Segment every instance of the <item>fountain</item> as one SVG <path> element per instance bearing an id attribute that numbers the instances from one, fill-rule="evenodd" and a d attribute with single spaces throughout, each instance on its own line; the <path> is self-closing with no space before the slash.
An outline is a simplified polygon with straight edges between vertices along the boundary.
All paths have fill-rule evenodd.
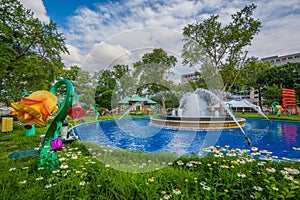
<path id="1" fill-rule="evenodd" d="M 210 91 L 205 89 L 199 88 L 195 92 L 186 94 L 181 98 L 180 105 L 178 109 L 178 116 L 155 117 L 151 117 L 151 124 L 154 125 L 172 128 L 195 129 L 220 129 L 239 128 L 250 146 L 251 141 L 244 131 L 242 127 L 243 127 L 245 123 L 245 119 L 241 118 L 237 119 L 235 117 L 222 100 L 214 93 Z M 220 112 L 223 108 L 227 113 L 229 115 L 221 115 L 219 111 L 212 113 L 211 108 L 212 108 L 211 103 L 213 100 L 219 104 Z"/>
<path id="2" fill-rule="evenodd" d="M 118 120 L 119 121 L 126 116 L 134 109 L 138 106 L 142 105 L 140 104 L 144 102 L 138 102 L 134 104 L 130 107 L 130 108 L 126 110 L 123 114 Z"/>
<path id="3" fill-rule="evenodd" d="M 259 106 L 257 106 L 253 104 L 246 100 L 243 100 L 244 104 L 245 103 L 255 110 L 265 118 L 268 120 L 269 120 L 270 123 L 272 123 L 272 122 L 262 111 Z"/>

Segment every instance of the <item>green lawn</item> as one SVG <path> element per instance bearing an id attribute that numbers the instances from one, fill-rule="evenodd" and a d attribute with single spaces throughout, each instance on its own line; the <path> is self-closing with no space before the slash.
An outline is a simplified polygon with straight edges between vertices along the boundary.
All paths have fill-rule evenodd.
<path id="1" fill-rule="evenodd" d="M 8 155 L 18 150 L 37 148 L 39 144 L 39 135 L 46 133 L 46 128 L 38 128 L 35 136 L 26 137 L 24 127 L 15 125 L 13 133 L 0 133 L 0 165 L 1 169 L 0 176 L 1 199 L 103 199 L 227 199 L 298 199 L 300 195 L 299 183 L 300 177 L 299 171 L 300 163 L 292 161 L 279 161 L 275 155 L 270 154 L 267 160 L 258 160 L 256 154 L 268 154 L 268 152 L 253 148 L 248 150 L 234 149 L 227 147 L 215 147 L 207 148 L 207 155 L 196 155 L 178 158 L 169 154 L 154 154 L 105 148 L 93 143 L 83 143 L 77 140 L 71 144 L 65 144 L 66 148 L 58 153 L 60 161 L 59 166 L 51 173 L 38 173 L 37 166 L 39 159 L 38 155 L 23 157 L 17 160 L 9 159 Z"/>
<path id="2" fill-rule="evenodd" d="M 300 116 L 292 115 L 293 116 L 289 115 L 283 115 L 279 117 L 277 117 L 274 115 L 266 115 L 269 119 L 280 120 L 285 120 L 296 121 L 300 121 Z M 262 118 L 260 119 L 266 118 L 260 114 L 254 113 L 247 113 L 243 114 L 239 112 L 236 112 L 234 113 L 235 117 L 248 118 Z"/>

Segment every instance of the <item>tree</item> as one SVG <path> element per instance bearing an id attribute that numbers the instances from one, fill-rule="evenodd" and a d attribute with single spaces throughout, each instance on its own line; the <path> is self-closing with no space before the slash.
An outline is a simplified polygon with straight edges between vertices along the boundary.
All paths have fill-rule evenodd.
<path id="1" fill-rule="evenodd" d="M 256 5 L 253 4 L 247 5 L 240 11 L 232 15 L 232 20 L 228 25 L 224 26 L 218 21 L 219 15 L 214 15 L 200 23 L 198 22 L 194 24 L 189 24 L 183 29 L 184 45 L 182 55 L 184 59 L 183 64 L 192 66 L 199 65 L 200 71 L 208 84 L 220 86 L 221 83 L 224 87 L 221 90 L 225 90 L 229 84 L 233 81 L 239 69 L 236 68 L 237 64 L 241 59 L 240 57 L 243 53 L 243 48 L 248 45 L 250 45 L 253 38 L 259 31 L 260 25 L 260 21 L 252 17 L 253 11 L 256 7 Z M 219 73 L 223 76 L 221 78 Z M 208 77 L 212 77 L 209 80 Z"/>
<path id="2" fill-rule="evenodd" d="M 64 78 L 71 80 L 74 86 L 75 93 L 78 95 L 79 101 L 80 102 L 87 108 L 91 103 L 95 104 L 95 98 L 96 88 L 95 86 L 96 82 L 94 78 L 89 74 L 89 72 L 83 70 L 77 66 L 71 66 L 71 68 L 66 70 L 64 70 L 63 77 Z"/>
<path id="3" fill-rule="evenodd" d="M 267 87 L 263 92 L 263 98 L 264 96 L 263 104 L 265 105 L 269 105 L 269 106 L 274 102 L 281 102 L 281 89 L 276 85 L 270 85 L 272 86 L 267 86 Z"/>
<path id="4" fill-rule="evenodd" d="M 258 91 L 258 95 L 260 107 L 262 107 L 261 103 L 262 97 L 262 93 L 263 86 L 259 83 L 258 82 L 258 77 L 265 73 L 271 67 L 269 62 L 262 62 L 258 61 L 258 59 L 254 57 L 249 57 L 245 63 L 244 67 L 241 69 L 240 74 L 235 85 L 239 90 L 244 90 L 248 91 L 252 89 L 253 89 Z"/>
<path id="5" fill-rule="evenodd" d="M 114 74 L 112 71 L 108 70 L 102 70 L 95 74 L 95 78 L 97 81 L 96 86 L 96 92 L 95 97 L 96 103 L 105 108 L 110 109 L 112 108 L 112 105 L 115 105 L 115 102 L 111 101 L 115 99 L 112 98 L 113 92 L 116 86 L 116 81 L 113 74 Z"/>
<path id="6" fill-rule="evenodd" d="M 300 84 L 300 63 L 287 63 L 287 64 L 280 66 L 275 66 L 267 70 L 262 74 L 258 77 L 258 83 L 264 86 L 276 85 L 280 87 L 293 89 L 295 87 L 299 84 Z"/>
<path id="7" fill-rule="evenodd" d="M 132 95 L 135 94 L 135 88 L 133 87 L 136 83 L 136 81 L 134 77 L 132 75 L 132 71 L 130 70 L 128 65 L 117 65 L 113 67 L 113 69 L 112 74 L 116 82 L 116 86 L 114 89 L 114 97 L 116 100 L 116 101 Z"/>
<path id="8" fill-rule="evenodd" d="M 171 85 L 171 81 L 167 81 L 167 76 L 171 74 L 170 69 L 176 65 L 177 60 L 175 56 L 170 56 L 162 49 L 154 49 L 151 53 L 147 53 L 143 55 L 142 60 L 137 62 L 132 65 L 134 66 L 133 77 L 137 78 L 138 88 L 137 86 L 137 91 L 140 95 L 144 94 L 152 95 L 160 91 L 165 90 L 169 90 L 169 86 Z"/>
<path id="9" fill-rule="evenodd" d="M 271 86 L 275 85 L 280 88 L 284 88 L 295 89 L 298 99 L 299 99 L 300 94 L 298 89 L 300 84 L 300 63 L 287 63 L 287 64 L 280 66 L 275 66 L 270 68 L 266 70 L 257 77 L 257 84 L 262 88 L 268 88 L 266 87 Z"/>
<path id="10" fill-rule="evenodd" d="M 27 93 L 30 93 L 36 90 L 49 89 L 58 74 L 59 76 L 63 68 L 63 64 L 61 60 L 60 53 L 68 53 L 67 49 L 65 45 L 65 40 L 60 33 L 57 32 L 56 24 L 51 21 L 49 24 L 42 23 L 38 19 L 33 17 L 33 13 L 30 9 L 25 9 L 18 0 L 2 0 L 0 6 L 0 67 L 1 71 L 0 78 L 0 90 L 1 92 L 0 101 L 9 104 L 10 102 L 19 100 L 21 96 Z"/>

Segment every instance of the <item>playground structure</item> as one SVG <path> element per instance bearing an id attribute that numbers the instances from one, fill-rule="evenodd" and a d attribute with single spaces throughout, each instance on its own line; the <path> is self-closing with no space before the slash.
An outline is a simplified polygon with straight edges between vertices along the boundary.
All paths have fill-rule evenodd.
<path id="1" fill-rule="evenodd" d="M 270 107 L 271 107 L 276 116 L 278 117 L 285 113 L 288 114 L 294 115 L 295 114 L 300 116 L 299 109 L 296 103 L 296 95 L 295 90 L 291 89 L 282 88 L 281 90 L 282 100 L 282 105 L 281 105 L 277 102 L 273 102 Z"/>
<path id="2" fill-rule="evenodd" d="M 273 110 L 276 116 L 279 117 L 281 116 L 281 112 L 284 110 L 281 105 L 277 102 L 273 102 L 271 105 L 271 107 Z"/>
<path id="3" fill-rule="evenodd" d="M 282 96 L 282 106 L 283 108 L 287 113 L 299 115 L 300 117 L 299 109 L 296 103 L 296 95 L 295 90 L 291 89 L 282 88 L 281 90 Z"/>

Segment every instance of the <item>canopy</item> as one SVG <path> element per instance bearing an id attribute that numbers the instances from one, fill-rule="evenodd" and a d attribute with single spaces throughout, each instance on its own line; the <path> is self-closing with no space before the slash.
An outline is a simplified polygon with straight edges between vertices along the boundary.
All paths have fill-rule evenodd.
<path id="1" fill-rule="evenodd" d="M 129 99 L 129 102 L 147 102 L 146 98 L 141 97 L 137 95 L 134 95 L 133 97 Z"/>
<path id="2" fill-rule="evenodd" d="M 118 102 L 117 104 L 127 104 L 135 102 L 142 102 L 149 105 L 156 104 L 158 103 L 150 99 L 138 96 L 139 95 L 134 95 L 134 96 L 130 98 L 131 97 L 126 97 Z"/>
<path id="3" fill-rule="evenodd" d="M 146 98 L 145 98 L 147 101 L 146 105 L 147 104 L 156 104 L 158 103 L 150 99 Z"/>
<path id="4" fill-rule="evenodd" d="M 118 102 L 116 103 L 119 104 L 128 104 L 129 102 L 130 97 L 125 97 L 125 98 L 121 100 Z"/>
<path id="5" fill-rule="evenodd" d="M 228 102 L 225 103 L 228 103 L 232 105 L 232 107 L 239 108 L 252 108 L 252 107 L 249 102 L 249 104 L 248 104 L 244 101 L 240 101 L 232 100 Z"/>

